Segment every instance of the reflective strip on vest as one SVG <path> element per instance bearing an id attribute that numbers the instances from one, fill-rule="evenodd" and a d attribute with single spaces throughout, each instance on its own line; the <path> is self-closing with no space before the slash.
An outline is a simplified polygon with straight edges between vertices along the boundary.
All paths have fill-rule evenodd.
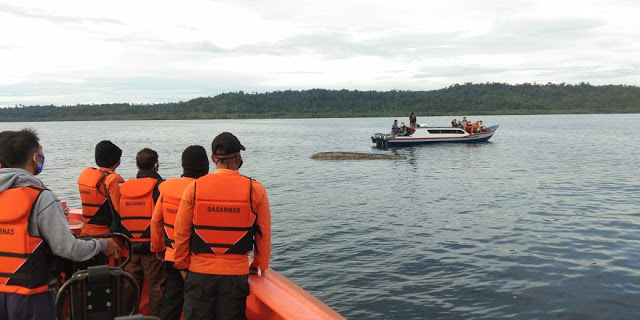
<path id="1" fill-rule="evenodd" d="M 122 230 L 120 230 L 134 242 L 144 242 L 150 240 L 150 224 L 153 211 L 155 204 L 153 200 L 153 192 L 158 180 L 154 178 L 139 178 L 126 181 L 122 185 L 120 189 L 121 196 L 120 201 L 120 215 Z"/>
<path id="2" fill-rule="evenodd" d="M 208 174 L 196 181 L 195 192 L 195 197 L 191 244 L 191 251 L 195 253 L 236 254 L 246 254 L 253 249 L 256 215 L 252 212 L 251 201 L 251 192 L 252 186 L 251 179 L 240 175 Z"/>

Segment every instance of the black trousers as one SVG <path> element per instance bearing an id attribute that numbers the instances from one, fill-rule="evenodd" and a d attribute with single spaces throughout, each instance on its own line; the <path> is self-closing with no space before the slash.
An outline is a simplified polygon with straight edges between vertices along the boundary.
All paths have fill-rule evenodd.
<path id="1" fill-rule="evenodd" d="M 56 320 L 55 303 L 55 296 L 52 290 L 48 290 L 44 292 L 31 295 L 25 295 L 14 293 L 10 293 L 0 292 L 0 320 Z"/>
<path id="2" fill-rule="evenodd" d="M 159 318 L 165 320 L 179 320 L 183 311 L 184 297 L 184 281 L 179 271 L 173 268 L 174 263 L 166 260 L 164 263 L 166 281 L 165 282 L 165 289 L 163 295 L 161 308 Z"/>
<path id="3" fill-rule="evenodd" d="M 245 319 L 246 299 L 249 293 L 248 275 L 220 275 L 204 274 L 193 272 L 188 272 L 185 280 L 184 295 L 184 320 L 198 320 L 203 319 L 218 320 Z"/>

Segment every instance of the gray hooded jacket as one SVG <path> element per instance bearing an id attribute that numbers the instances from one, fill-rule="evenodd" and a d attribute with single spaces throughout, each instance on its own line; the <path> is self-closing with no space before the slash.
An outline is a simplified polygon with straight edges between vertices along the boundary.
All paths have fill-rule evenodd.
<path id="1" fill-rule="evenodd" d="M 105 250 L 107 245 L 106 240 L 80 240 L 75 238 L 70 230 L 68 222 L 64 214 L 60 200 L 56 196 L 51 190 L 44 190 L 37 200 L 29 217 L 28 232 L 33 236 L 39 236 L 44 238 L 49 245 L 54 255 L 75 261 L 84 261 L 90 259 L 101 251 Z M 30 186 L 37 186 L 44 187 L 44 184 L 36 177 L 27 171 L 19 168 L 0 168 L 0 193 L 10 188 Z"/>

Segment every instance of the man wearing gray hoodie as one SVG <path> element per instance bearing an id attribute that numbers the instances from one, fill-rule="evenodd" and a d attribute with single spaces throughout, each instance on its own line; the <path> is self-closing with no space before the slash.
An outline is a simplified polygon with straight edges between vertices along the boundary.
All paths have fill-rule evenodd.
<path id="1" fill-rule="evenodd" d="M 51 286 L 55 284 L 56 273 L 52 268 L 54 256 L 75 261 L 86 261 L 101 252 L 109 256 L 117 257 L 121 248 L 111 239 L 89 240 L 77 240 L 71 232 L 60 201 L 54 193 L 46 188 L 36 176 L 42 171 L 45 157 L 36 132 L 28 128 L 18 131 L 5 131 L 0 133 L 0 157 L 2 164 L 0 171 L 0 319 L 12 320 L 17 319 L 55 319 L 55 297 Z"/>

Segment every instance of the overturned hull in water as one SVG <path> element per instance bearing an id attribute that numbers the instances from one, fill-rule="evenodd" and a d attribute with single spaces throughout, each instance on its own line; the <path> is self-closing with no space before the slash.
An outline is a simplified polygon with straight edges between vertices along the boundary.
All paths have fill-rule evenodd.
<path id="1" fill-rule="evenodd" d="M 318 160 L 376 160 L 381 159 L 398 160 L 405 159 L 405 157 L 395 155 L 374 153 L 343 152 L 321 152 L 314 155 L 310 158 Z"/>

